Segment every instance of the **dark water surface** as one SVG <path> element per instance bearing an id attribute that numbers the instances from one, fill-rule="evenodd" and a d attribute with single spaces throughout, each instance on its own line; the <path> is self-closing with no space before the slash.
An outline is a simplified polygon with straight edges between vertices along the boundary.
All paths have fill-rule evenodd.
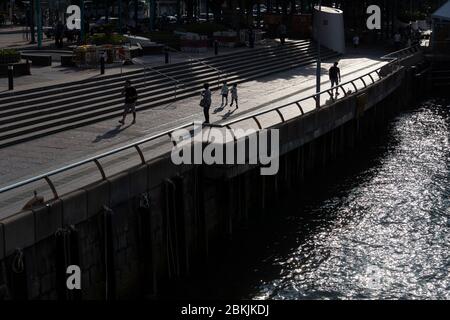
<path id="1" fill-rule="evenodd" d="M 289 207 L 281 207 L 269 221 L 262 222 L 257 232 L 249 232 L 241 239 L 237 239 L 218 266 L 205 275 L 184 293 L 178 292 L 186 297 L 256 299 L 450 299 L 450 153 L 450 107 L 448 102 L 436 100 L 427 102 L 412 110 L 403 112 L 390 122 L 382 138 L 367 148 L 363 154 L 354 158 L 338 176 L 332 177 L 312 189 L 296 191 L 295 197 L 289 200 Z M 296 204 L 299 198 L 304 199 Z"/>

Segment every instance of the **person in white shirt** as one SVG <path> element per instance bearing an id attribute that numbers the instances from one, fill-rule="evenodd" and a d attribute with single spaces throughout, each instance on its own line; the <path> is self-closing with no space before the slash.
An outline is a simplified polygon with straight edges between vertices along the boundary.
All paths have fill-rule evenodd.
<path id="1" fill-rule="evenodd" d="M 232 107 L 234 102 L 236 103 L 236 109 L 238 109 L 238 98 L 237 85 L 236 83 L 232 85 L 231 92 L 231 102 L 230 107 Z"/>
<path id="2" fill-rule="evenodd" d="M 225 80 L 221 89 L 222 101 L 222 106 L 227 106 L 228 104 L 228 97 L 229 89 Z M 225 105 L 224 103 L 225 100 Z"/>

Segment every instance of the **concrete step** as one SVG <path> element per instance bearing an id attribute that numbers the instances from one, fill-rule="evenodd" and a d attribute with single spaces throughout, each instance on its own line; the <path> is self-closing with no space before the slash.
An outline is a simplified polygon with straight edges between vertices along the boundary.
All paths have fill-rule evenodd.
<path id="1" fill-rule="evenodd" d="M 116 81 L 123 78 L 132 76 L 140 73 L 142 70 L 135 70 L 120 74 L 107 75 L 91 79 L 87 79 L 66 83 L 57 84 L 43 87 L 11 92 L 7 92 L 0 94 L 0 102 L 9 97 L 14 99 L 18 96 L 23 96 L 35 94 L 38 96 L 44 93 L 65 91 L 70 88 L 74 87 L 81 88 L 89 88 L 90 85 L 95 84 L 108 83 L 108 81 Z M 286 43 L 284 47 L 269 46 L 262 48 L 240 52 L 226 54 L 200 59 L 199 60 L 209 64 L 212 64 L 224 60 L 233 59 L 237 57 L 241 58 L 274 50 L 283 50 L 312 43 L 307 40 L 300 40 Z M 197 63 L 201 65 L 201 63 L 195 61 L 191 62 L 180 62 L 167 65 L 163 65 L 155 66 L 154 69 L 162 72 L 171 69 L 173 70 L 177 68 L 183 69 L 187 65 L 192 65 L 193 63 Z"/>
<path id="2" fill-rule="evenodd" d="M 62 94 L 57 90 L 50 89 L 47 93 L 53 92 L 53 95 L 42 100 L 38 98 L 29 98 L 36 93 L 24 95 L 25 99 L 22 104 L 4 105 L 0 108 L 0 148 L 40 137 L 110 119 L 120 117 L 123 110 L 123 98 L 120 94 L 123 83 L 123 78 L 119 78 L 107 85 L 102 83 L 92 92 L 83 94 L 83 90 L 79 90 L 76 85 L 71 87 L 76 94 L 75 98 Z M 235 59 L 225 60 L 215 59 L 218 66 L 227 74 L 226 81 L 240 83 L 281 71 L 309 64 L 316 60 L 314 44 L 308 42 L 289 46 L 281 49 L 266 48 L 262 56 L 260 51 L 251 59 Z M 169 74 L 176 76 L 183 80 L 175 98 L 172 90 L 168 91 L 168 86 L 173 86 L 170 80 L 158 74 L 154 74 L 146 78 L 144 83 L 144 77 L 134 73 L 136 87 L 139 92 L 139 102 L 137 110 L 143 110 L 162 105 L 185 98 L 198 95 L 204 82 L 218 85 L 217 72 L 213 72 L 211 68 L 203 68 L 200 63 L 191 73 L 186 73 L 186 65 L 182 71 L 179 66 L 168 70 Z M 324 48 L 323 60 L 330 59 L 339 56 L 334 52 Z"/>
<path id="3" fill-rule="evenodd" d="M 119 94 L 114 96 L 110 96 L 106 103 L 104 97 L 87 101 L 74 105 L 57 106 L 37 112 L 32 112 L 6 117 L 1 121 L 0 132 L 4 132 L 12 130 L 44 121 L 60 119 L 66 116 L 73 115 L 90 111 L 103 109 L 115 104 L 123 104 L 123 97 Z M 140 96 L 139 101 L 144 101 L 147 99 L 151 99 L 155 101 L 173 96 L 173 91 L 168 91 L 166 86 L 157 91 L 151 91 L 143 92 Z M 215 76 L 213 75 L 208 78 L 203 78 L 197 81 L 193 81 L 186 84 L 178 90 L 178 94 L 192 90 L 200 90 L 205 80 L 214 80 Z M 280 58 L 274 66 L 281 65 L 287 62 L 294 62 L 299 66 L 310 63 L 313 59 L 303 57 L 296 60 L 291 57 L 288 61 Z M 230 77 L 226 80 L 239 79 L 241 75 L 245 75 L 244 71 L 233 73 L 229 73 Z M 259 67 L 245 69 L 246 74 L 259 70 Z M 326 58 L 329 56 L 323 56 Z"/>
<path id="4" fill-rule="evenodd" d="M 82 87 L 80 88 L 77 87 L 73 90 L 65 90 L 59 91 L 51 95 L 43 92 L 39 96 L 15 98 L 11 102 L 8 98 L 0 101 L 4 102 L 0 108 L 0 116 L 4 114 L 1 111 L 11 109 L 15 110 L 19 107 L 24 106 L 30 107 L 35 104 L 41 104 L 46 102 L 57 103 L 61 103 L 63 99 L 70 99 L 79 100 L 80 93 L 85 97 L 92 97 L 88 95 L 98 94 L 113 89 L 122 90 L 125 77 L 110 84 L 106 85 L 101 84 L 92 85 L 87 88 Z M 245 63 L 251 63 L 255 64 L 261 61 L 271 59 L 288 54 L 303 52 L 308 55 L 316 47 L 306 46 L 303 46 L 283 51 L 278 55 L 262 56 L 257 56 L 248 62 L 240 60 L 234 61 L 225 61 L 215 66 L 225 72 L 241 67 Z M 185 66 L 182 70 L 168 71 L 165 74 L 178 80 L 181 82 L 193 76 L 206 73 L 217 73 L 217 71 L 206 66 L 197 66 L 189 69 L 189 74 Z M 145 76 L 142 71 L 133 77 L 125 78 L 132 80 L 135 85 L 142 83 L 150 83 L 166 82 L 166 79 L 156 72 L 149 71 Z M 325 50 L 324 53 L 330 52 Z"/>
<path id="5" fill-rule="evenodd" d="M 48 125 L 40 126 L 36 126 L 30 130 L 17 131 L 12 134 L 4 135 L 0 135 L 0 148 L 1 148 L 53 134 L 60 132 L 93 124 L 98 122 L 115 118 L 119 119 L 122 114 L 123 108 L 123 102 L 112 109 L 107 113 L 103 113 L 94 117 L 79 117 L 79 119 L 73 118 L 66 119 L 53 124 L 50 128 Z M 266 70 L 258 73 L 253 74 L 239 80 L 235 80 L 236 83 L 241 83 L 282 71 L 288 70 L 300 66 L 293 64 L 287 64 L 281 67 Z M 136 111 L 145 110 L 154 107 L 161 106 L 179 99 L 169 98 L 168 99 L 138 106 Z M 198 92 L 189 91 L 189 92 L 179 96 L 180 99 L 186 98 L 198 95 Z M 328 57 L 331 58 L 337 57 L 336 55 Z"/>
<path id="6" fill-rule="evenodd" d="M 69 108 L 85 103 L 90 103 L 100 99 L 104 100 L 105 96 L 109 99 L 119 98 L 123 88 L 121 82 L 120 86 L 114 86 L 110 88 L 102 90 L 95 89 L 93 93 L 79 92 L 75 96 L 71 95 L 68 97 L 59 95 L 51 97 L 50 101 L 38 99 L 34 100 L 30 100 L 25 103 L 18 105 L 8 105 L 0 110 L 0 125 L 10 121 L 10 116 L 19 116 L 24 113 L 31 112 L 38 113 L 43 111 L 52 107 L 61 107 L 65 105 Z M 134 85 L 140 96 L 142 93 L 155 92 L 162 90 L 167 91 L 167 86 L 174 86 L 174 84 L 170 79 L 161 77 L 161 75 L 156 74 Z M 207 70 L 201 73 L 178 75 L 180 88 L 193 81 L 201 81 L 206 78 L 211 79 L 217 83 L 220 79 L 215 72 Z M 311 57 L 313 52 L 306 49 L 304 51 L 293 54 L 271 57 L 272 58 L 265 57 L 263 62 L 268 63 L 277 62 L 289 59 L 306 59 Z M 224 68 L 227 74 L 235 74 L 255 67 L 259 67 L 262 60 L 258 60 L 248 63 L 231 65 Z M 80 102 L 79 94 L 83 94 L 83 98 Z M 323 54 L 325 55 L 333 53 L 329 51 Z"/>

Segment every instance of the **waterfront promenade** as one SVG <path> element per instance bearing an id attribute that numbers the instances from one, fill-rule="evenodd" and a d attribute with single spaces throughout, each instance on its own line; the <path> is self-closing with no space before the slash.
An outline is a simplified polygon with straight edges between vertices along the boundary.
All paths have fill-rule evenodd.
<path id="1" fill-rule="evenodd" d="M 0 187 L 13 183 L 111 149 L 186 123 L 203 120 L 202 109 L 198 106 L 199 98 L 193 97 L 138 113 L 138 123 L 131 126 L 131 116 L 123 127 L 118 125 L 118 118 L 67 131 L 9 147 L 0 150 Z M 213 91 L 213 104 L 211 108 L 211 122 L 220 122 L 258 110 L 274 107 L 301 99 L 315 93 L 315 65 L 308 66 L 268 76 L 239 85 L 239 110 L 228 107 L 220 109 L 220 96 L 218 91 Z M 382 53 L 366 52 L 350 52 L 340 59 L 340 64 L 343 82 L 349 81 L 379 67 L 385 63 L 378 58 Z M 54 182 L 60 194 L 67 192 L 99 179 L 100 177 L 94 165 L 81 168 L 74 174 L 57 176 Z M 0 195 L 1 218 L 19 209 L 26 199 L 31 197 L 33 189 L 44 190 L 42 194 L 47 199 L 52 194 L 44 182 L 32 184 L 17 191 L 15 197 Z M 139 164 L 139 159 L 136 153 L 125 152 L 119 156 L 101 163 L 106 167 L 107 177 L 126 168 Z M 171 145 L 168 138 L 159 140 L 143 149 L 147 160 L 170 150 Z M 322 64 L 322 90 L 329 88 L 328 69 L 334 61 L 328 61 Z M 362 83 L 356 85 L 363 87 Z"/>

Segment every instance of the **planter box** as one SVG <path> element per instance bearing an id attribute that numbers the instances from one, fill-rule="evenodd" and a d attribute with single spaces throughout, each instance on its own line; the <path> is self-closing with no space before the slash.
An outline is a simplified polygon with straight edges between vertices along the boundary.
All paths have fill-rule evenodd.
<path id="1" fill-rule="evenodd" d="M 186 52 L 196 52 L 194 53 L 202 52 L 206 52 L 208 48 L 208 40 L 192 40 L 182 39 L 181 42 L 181 51 Z"/>
<path id="2" fill-rule="evenodd" d="M 29 75 L 31 74 L 30 69 L 30 64 L 27 64 L 26 61 L 22 61 L 15 63 L 13 63 L 14 69 L 14 76 L 16 77 L 18 76 Z M 6 77 L 8 74 L 8 65 L 0 65 L 0 77 Z"/>
<path id="3" fill-rule="evenodd" d="M 214 32 L 213 35 L 214 40 L 217 41 L 219 46 L 232 48 L 237 46 L 239 42 L 239 40 L 238 33 L 234 31 L 226 31 L 222 32 Z"/>
<path id="4" fill-rule="evenodd" d="M 6 65 L 10 64 L 17 63 L 20 61 L 20 54 L 15 55 L 1 56 L 0 57 L 0 65 Z"/>
<path id="5" fill-rule="evenodd" d="M 61 55 L 61 66 L 66 67 L 74 67 L 75 65 L 74 61 L 73 60 L 73 55 Z"/>
<path id="6" fill-rule="evenodd" d="M 33 66 L 51 66 L 52 64 L 52 57 L 51 55 L 31 54 L 22 53 L 21 55 L 23 59 L 27 59 L 31 61 Z"/>
<path id="7" fill-rule="evenodd" d="M 162 54 L 163 53 L 164 45 L 158 44 L 154 44 L 152 45 L 143 45 L 142 47 L 143 55 L 160 54 Z"/>

